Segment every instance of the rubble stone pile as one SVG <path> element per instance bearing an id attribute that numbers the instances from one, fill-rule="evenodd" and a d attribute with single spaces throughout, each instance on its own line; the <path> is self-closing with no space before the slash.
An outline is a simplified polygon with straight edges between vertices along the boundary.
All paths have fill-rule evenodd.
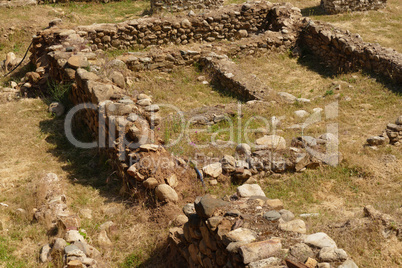
<path id="1" fill-rule="evenodd" d="M 375 146 L 384 145 L 388 143 L 395 146 L 400 146 L 402 143 L 402 115 L 396 119 L 395 123 L 391 123 L 387 124 L 387 126 L 385 130 L 382 134 L 377 136 L 373 136 L 367 139 L 367 144 L 370 146 Z"/>
<path id="2" fill-rule="evenodd" d="M 35 194 L 40 195 L 44 197 L 44 201 L 39 207 L 34 209 L 34 219 L 46 226 L 49 234 L 54 234 L 49 237 L 49 243 L 42 246 L 39 256 L 39 260 L 44 263 L 60 258 L 65 267 L 107 267 L 103 260 L 99 251 L 88 243 L 84 237 L 86 234 L 85 230 L 80 229 L 81 225 L 80 217 L 69 210 L 66 201 L 66 196 L 64 195 L 60 181 L 56 174 L 52 173 L 48 173 L 38 185 Z"/>
<path id="3" fill-rule="evenodd" d="M 183 213 L 188 217 L 188 221 L 181 227 L 171 228 L 169 237 L 172 244 L 188 262 L 189 267 L 310 267 L 357 267 L 344 250 L 337 247 L 336 242 L 326 234 L 322 232 L 307 235 L 307 228 L 304 221 L 295 217 L 291 211 L 284 209 L 284 205 L 279 199 L 268 199 L 258 184 L 245 184 L 237 188 L 237 193 L 232 196 L 221 199 L 217 199 L 210 195 L 197 197 L 194 203 L 188 203 L 183 208 Z"/>

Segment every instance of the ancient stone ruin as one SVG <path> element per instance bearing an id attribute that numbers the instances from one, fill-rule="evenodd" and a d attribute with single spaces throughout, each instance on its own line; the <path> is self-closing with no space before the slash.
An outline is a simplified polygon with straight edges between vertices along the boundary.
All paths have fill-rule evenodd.
<path id="1" fill-rule="evenodd" d="M 359 11 L 375 10 L 379 9 L 387 7 L 386 6 L 387 0 L 321 0 L 321 7 L 329 14 L 346 13 L 344 12 Z"/>
<path id="2" fill-rule="evenodd" d="M 161 123 L 160 108 L 148 95 L 138 92 L 133 95 L 127 94 L 128 73 L 150 70 L 168 72 L 173 69 L 197 63 L 212 85 L 230 92 L 240 100 L 265 103 L 275 98 L 284 104 L 311 101 L 282 92 L 277 93 L 246 78 L 242 79 L 231 58 L 290 50 L 305 50 L 338 71 L 363 70 L 386 77 L 394 83 L 402 83 L 402 55 L 391 49 L 364 42 L 359 35 L 302 17 L 300 9 L 289 4 L 275 4 L 261 1 L 225 7 L 198 15 L 169 18 L 147 17 L 115 24 L 98 24 L 65 29 L 60 20 L 52 21 L 47 29 L 38 32 L 33 38 L 31 61 L 36 71 L 28 72 L 19 87 L 23 95 L 46 87 L 46 82 L 50 79 L 58 83 L 71 85 L 70 98 L 74 104 L 84 107 L 74 118 L 76 124 L 84 123 L 96 139 L 97 146 L 108 154 L 122 182 L 121 192 L 136 198 L 152 191 L 161 203 L 179 202 L 180 193 L 194 176 L 194 171 L 189 162 L 168 152 L 164 147 L 164 143 L 154 129 Z M 202 178 L 214 179 L 221 175 L 245 184 L 237 188 L 237 193 L 222 200 L 209 195 L 197 198 L 193 204 L 186 205 L 183 210 L 186 217 L 184 226 L 169 230 L 171 243 L 191 267 L 267 267 L 285 265 L 289 267 L 357 267 L 346 252 L 338 248 L 335 242 L 324 233 L 307 234 L 306 224 L 283 207 L 282 201 L 269 199 L 255 182 L 256 177 L 274 173 L 295 172 L 343 160 L 340 153 L 323 156 L 330 146 L 337 146 L 338 140 L 330 132 L 317 137 L 307 136 L 294 137 L 289 148 L 283 138 L 277 135 L 265 135 L 256 141 L 259 147 L 253 150 L 246 144 L 238 144 L 234 153 L 225 155 L 219 160 L 200 167 Z M 71 219 L 61 193 L 47 202 L 56 204 L 69 220 L 64 225 L 66 241 L 56 240 L 43 248 L 41 257 L 45 262 L 56 249 L 64 254 L 65 264 L 78 260 L 89 268 L 102 261 L 88 251 L 88 245 L 84 244 L 78 231 L 79 223 L 69 223 Z M 184 3 L 180 1 L 152 1 L 153 9 L 173 11 L 194 8 L 212 8 L 221 5 L 221 1 L 191 1 Z M 387 125 L 387 134 L 392 144 L 399 144 L 401 139 L 400 117 L 396 124 Z M 105 50 L 140 49 L 140 52 L 129 52 L 110 60 L 105 56 Z M 143 163 L 162 159 L 164 168 L 155 170 Z M 53 205 L 34 212 L 39 221 Z M 211 118 L 204 117 L 199 121 L 217 123 L 219 115 Z M 57 104 L 50 111 L 57 113 Z M 103 240 L 107 238 L 106 225 Z M 11 97 L 17 92 L 10 90 Z M 59 221 L 52 219 L 54 225 Z"/>

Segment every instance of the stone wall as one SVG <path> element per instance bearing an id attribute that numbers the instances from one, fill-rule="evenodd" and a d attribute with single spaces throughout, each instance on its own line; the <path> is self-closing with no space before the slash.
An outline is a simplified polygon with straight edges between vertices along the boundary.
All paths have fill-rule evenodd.
<path id="1" fill-rule="evenodd" d="M 321 6 L 325 11 L 326 12 L 330 14 L 334 14 L 347 12 L 354 11 L 358 11 L 375 10 L 386 7 L 387 0 L 321 0 Z"/>
<path id="2" fill-rule="evenodd" d="M 239 5 L 224 8 L 202 15 L 191 17 L 161 19 L 153 18 L 143 18 L 117 24 L 98 24 L 87 26 L 81 26 L 76 29 L 80 36 L 85 37 L 93 50 L 100 49 L 107 49 L 116 48 L 121 49 L 137 47 L 142 48 L 154 45 L 184 45 L 202 41 L 210 42 L 222 40 L 227 40 L 232 41 L 253 35 L 262 33 L 268 30 L 292 34 L 297 30 L 297 22 L 301 15 L 300 9 L 288 5 L 272 4 L 268 2 L 261 2 L 261 3 Z"/>
<path id="3" fill-rule="evenodd" d="M 391 48 L 385 48 L 377 44 L 363 42 L 362 38 L 357 34 L 352 34 L 348 31 L 342 30 L 327 23 L 314 22 L 309 19 L 305 19 L 305 25 L 301 33 L 300 44 L 321 60 L 341 72 L 354 71 L 362 69 L 374 73 L 387 77 L 397 83 L 402 83 L 402 55 Z"/>
<path id="4" fill-rule="evenodd" d="M 168 11 L 173 12 L 186 10 L 197 9 L 215 9 L 220 7 L 223 6 L 224 0 L 151 0 L 151 10 L 154 12 Z"/>
<path id="5" fill-rule="evenodd" d="M 217 199 L 210 195 L 198 197 L 193 204 L 188 202 L 183 208 L 183 213 L 188 217 L 188 221 L 181 227 L 171 228 L 169 237 L 172 246 L 187 260 L 189 267 L 248 267 L 252 268 L 263 267 L 357 267 L 344 250 L 337 247 L 336 242 L 323 232 L 307 235 L 307 228 L 304 220 L 298 218 L 290 211 L 285 209 L 281 200 L 267 198 L 258 184 L 245 184 L 237 188 L 237 193 L 224 199 Z"/>

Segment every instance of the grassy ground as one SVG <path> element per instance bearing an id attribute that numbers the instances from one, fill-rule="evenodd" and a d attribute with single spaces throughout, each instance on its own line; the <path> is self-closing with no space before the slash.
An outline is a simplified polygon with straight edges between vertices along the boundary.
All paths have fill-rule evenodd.
<path id="1" fill-rule="evenodd" d="M 106 158 L 102 157 L 95 151 L 80 150 L 70 145 L 64 136 L 63 127 L 64 120 L 60 118 L 55 118 L 47 113 L 47 105 L 41 99 L 24 99 L 20 101 L 0 105 L 0 202 L 8 205 L 8 207 L 0 206 L 0 267 L 48 267 L 38 263 L 38 255 L 41 246 L 48 242 L 47 237 L 47 231 L 42 225 L 32 220 L 32 209 L 41 203 L 33 196 L 33 190 L 42 176 L 49 172 L 55 172 L 61 179 L 62 186 L 67 197 L 67 202 L 72 211 L 80 214 L 80 210 L 86 208 L 92 210 L 92 219 L 86 219 L 82 217 L 82 228 L 87 230 L 89 241 L 101 251 L 105 260 L 115 267 L 132 267 L 145 262 L 152 255 L 156 261 L 159 252 L 165 250 L 160 248 L 166 240 L 168 223 L 154 220 L 157 213 L 143 209 L 143 203 L 136 204 L 120 198 L 118 194 L 120 184 L 116 180 Z M 111 220 L 117 225 L 117 231 L 111 238 L 114 247 L 108 248 L 102 248 L 96 242 L 100 224 Z M 17 213 L 18 208 L 24 209 L 26 213 Z"/>

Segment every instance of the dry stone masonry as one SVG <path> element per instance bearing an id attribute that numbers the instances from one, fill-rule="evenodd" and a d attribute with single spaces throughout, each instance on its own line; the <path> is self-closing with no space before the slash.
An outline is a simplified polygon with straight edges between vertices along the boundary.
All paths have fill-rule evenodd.
<path id="1" fill-rule="evenodd" d="M 300 41 L 302 45 L 322 61 L 333 67 L 337 71 L 355 71 L 361 69 L 384 76 L 389 78 L 397 83 L 402 83 L 402 55 L 393 49 L 382 47 L 378 44 L 365 43 L 358 34 L 352 34 L 348 31 L 342 30 L 326 23 L 316 22 L 306 18 L 305 24 L 302 30 Z"/>
<path id="2" fill-rule="evenodd" d="M 370 146 L 375 146 L 384 145 L 388 143 L 395 146 L 400 146 L 402 143 L 402 115 L 395 120 L 395 123 L 391 123 L 387 124 L 387 126 L 384 132 L 380 135 L 371 137 L 367 139 L 367 144 Z"/>
<path id="3" fill-rule="evenodd" d="M 379 9 L 387 7 L 386 6 L 387 0 L 321 0 L 321 7 L 329 14 L 346 13 L 344 12 L 357 11 L 375 10 Z"/>
<path id="4" fill-rule="evenodd" d="M 151 0 L 151 9 L 153 12 L 157 12 L 166 11 L 173 12 L 186 10 L 197 9 L 215 9 L 220 7 L 223 6 L 224 0 L 184 0 L 186 1 L 180 0 Z"/>
<path id="5" fill-rule="evenodd" d="M 217 199 L 210 195 L 199 197 L 192 203 L 186 204 L 183 208 L 183 213 L 188 217 L 188 221 L 181 227 L 171 228 L 169 237 L 172 244 L 188 262 L 189 267 L 285 267 L 313 267 L 357 267 L 344 250 L 337 247 L 336 242 L 326 234 L 321 232 L 307 235 L 307 228 L 304 221 L 295 217 L 291 211 L 284 209 L 284 205 L 279 199 L 268 199 L 258 184 L 245 184 L 238 187 L 236 194 L 221 199 Z"/>

